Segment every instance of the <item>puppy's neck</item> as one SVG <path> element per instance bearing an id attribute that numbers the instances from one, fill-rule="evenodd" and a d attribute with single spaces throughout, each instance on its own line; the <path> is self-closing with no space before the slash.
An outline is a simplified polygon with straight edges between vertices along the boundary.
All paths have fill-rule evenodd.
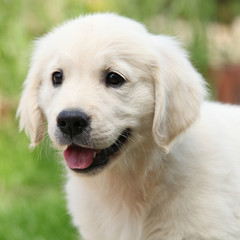
<path id="1" fill-rule="evenodd" d="M 153 196 L 154 191 L 154 186 L 159 188 L 159 185 L 161 181 L 161 156 L 163 153 L 159 150 L 156 151 L 156 147 L 145 144 L 145 148 L 139 148 L 133 149 L 128 153 L 126 153 L 105 169 L 95 175 L 91 176 L 78 176 L 74 174 L 73 176 L 77 178 L 84 185 L 88 191 L 98 192 L 97 196 L 101 199 L 109 199 L 109 201 L 113 201 L 112 204 L 116 204 L 121 198 L 127 205 L 132 204 L 137 201 L 146 202 L 150 200 Z"/>

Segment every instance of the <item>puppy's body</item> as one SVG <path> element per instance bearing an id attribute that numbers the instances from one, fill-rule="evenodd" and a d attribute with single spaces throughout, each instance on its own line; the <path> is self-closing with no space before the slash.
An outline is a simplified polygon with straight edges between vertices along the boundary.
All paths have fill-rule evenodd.
<path id="1" fill-rule="evenodd" d="M 238 107 L 226 106 L 214 103 L 204 103 L 202 109 L 200 119 L 196 122 L 183 134 L 179 137 L 171 147 L 169 154 L 165 155 L 154 145 L 143 143 L 144 148 L 137 148 L 133 160 L 140 163 L 131 168 L 131 162 L 125 170 L 118 164 L 93 178 L 89 177 L 81 178 L 70 174 L 67 186 L 68 205 L 76 226 L 81 226 L 81 231 L 87 239 L 112 239 L 114 235 L 118 239 L 140 239 L 144 240 L 161 239 L 168 240 L 239 239 L 240 233 L 240 190 L 239 186 L 240 182 L 240 144 L 239 140 L 240 130 L 235 127 L 240 124 L 240 112 Z M 132 152 L 128 152 L 121 161 L 133 159 Z"/>
<path id="2" fill-rule="evenodd" d="M 110 14 L 96 14 L 71 21 L 58 28 L 38 41 L 19 107 L 20 125 L 30 135 L 33 147 L 43 139 L 45 128 L 44 122 L 48 121 L 48 133 L 56 148 L 64 151 L 64 155 L 69 168 L 66 189 L 69 209 L 74 223 L 79 229 L 84 239 L 157 240 L 240 240 L 240 107 L 204 102 L 205 85 L 203 80 L 190 63 L 185 53 L 176 41 L 165 36 L 155 36 L 148 33 L 140 24 L 125 18 Z"/>

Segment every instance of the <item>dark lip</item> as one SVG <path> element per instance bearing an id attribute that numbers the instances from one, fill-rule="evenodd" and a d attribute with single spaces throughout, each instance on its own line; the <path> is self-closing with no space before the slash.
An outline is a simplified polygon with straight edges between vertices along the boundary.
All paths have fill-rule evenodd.
<path id="1" fill-rule="evenodd" d="M 79 173 L 90 173 L 101 169 L 105 167 L 109 162 L 109 157 L 115 154 L 120 151 L 130 136 L 131 134 L 131 130 L 129 129 L 125 129 L 115 142 L 115 143 L 110 146 L 110 147 L 100 150 L 99 149 L 99 153 L 97 153 L 92 163 L 88 168 L 84 169 L 70 169 L 73 171 Z"/>

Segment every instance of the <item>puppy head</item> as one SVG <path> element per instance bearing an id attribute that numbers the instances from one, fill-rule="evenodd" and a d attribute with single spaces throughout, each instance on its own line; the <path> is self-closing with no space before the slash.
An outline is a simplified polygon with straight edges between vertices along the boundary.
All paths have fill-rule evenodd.
<path id="1" fill-rule="evenodd" d="M 133 138 L 144 139 L 149 139 L 149 132 L 152 132 L 153 138 L 162 149 L 166 150 L 171 141 L 192 123 L 197 117 L 204 90 L 202 80 L 190 64 L 185 54 L 180 48 L 176 42 L 167 37 L 153 36 L 147 32 L 143 26 L 131 20 L 111 14 L 98 14 L 78 18 L 68 22 L 37 41 L 30 70 L 24 85 L 24 89 L 18 110 L 20 118 L 20 127 L 25 129 L 30 136 L 33 147 L 44 138 L 45 122 L 48 123 L 48 133 L 56 148 L 63 149 L 69 167 L 79 172 L 91 172 L 103 167 L 126 151 L 125 145 L 128 144 L 128 148 L 135 144 Z"/>

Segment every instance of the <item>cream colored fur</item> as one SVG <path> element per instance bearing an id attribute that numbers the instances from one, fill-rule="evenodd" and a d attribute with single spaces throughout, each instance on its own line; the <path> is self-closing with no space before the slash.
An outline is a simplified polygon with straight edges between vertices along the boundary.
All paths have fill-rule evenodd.
<path id="1" fill-rule="evenodd" d="M 69 169 L 66 187 L 69 211 L 73 218 L 73 222 L 78 228 L 84 239 L 89 240 L 227 240 L 240 240 L 240 107 L 225 105 L 205 101 L 205 82 L 190 63 L 186 54 L 177 41 L 169 37 L 152 35 L 140 24 L 132 20 L 112 14 L 97 14 L 80 17 L 65 23 L 37 41 L 31 64 L 18 110 L 20 121 L 20 128 L 25 130 L 30 137 L 32 146 L 36 145 L 44 138 L 46 122 L 50 138 L 57 149 L 64 150 L 67 146 L 62 146 L 56 137 L 56 117 L 62 110 L 71 108 L 84 110 L 91 118 L 91 140 L 92 148 L 101 149 L 113 144 L 123 129 L 129 128 L 133 131 L 131 137 L 118 156 L 111 160 L 111 164 L 97 174 L 88 176 L 74 173 Z M 106 88 L 102 72 L 107 69 L 117 71 L 126 77 L 127 81 L 121 88 Z M 61 67 L 64 72 L 64 83 L 56 89 L 51 82 L 51 73 Z"/>

